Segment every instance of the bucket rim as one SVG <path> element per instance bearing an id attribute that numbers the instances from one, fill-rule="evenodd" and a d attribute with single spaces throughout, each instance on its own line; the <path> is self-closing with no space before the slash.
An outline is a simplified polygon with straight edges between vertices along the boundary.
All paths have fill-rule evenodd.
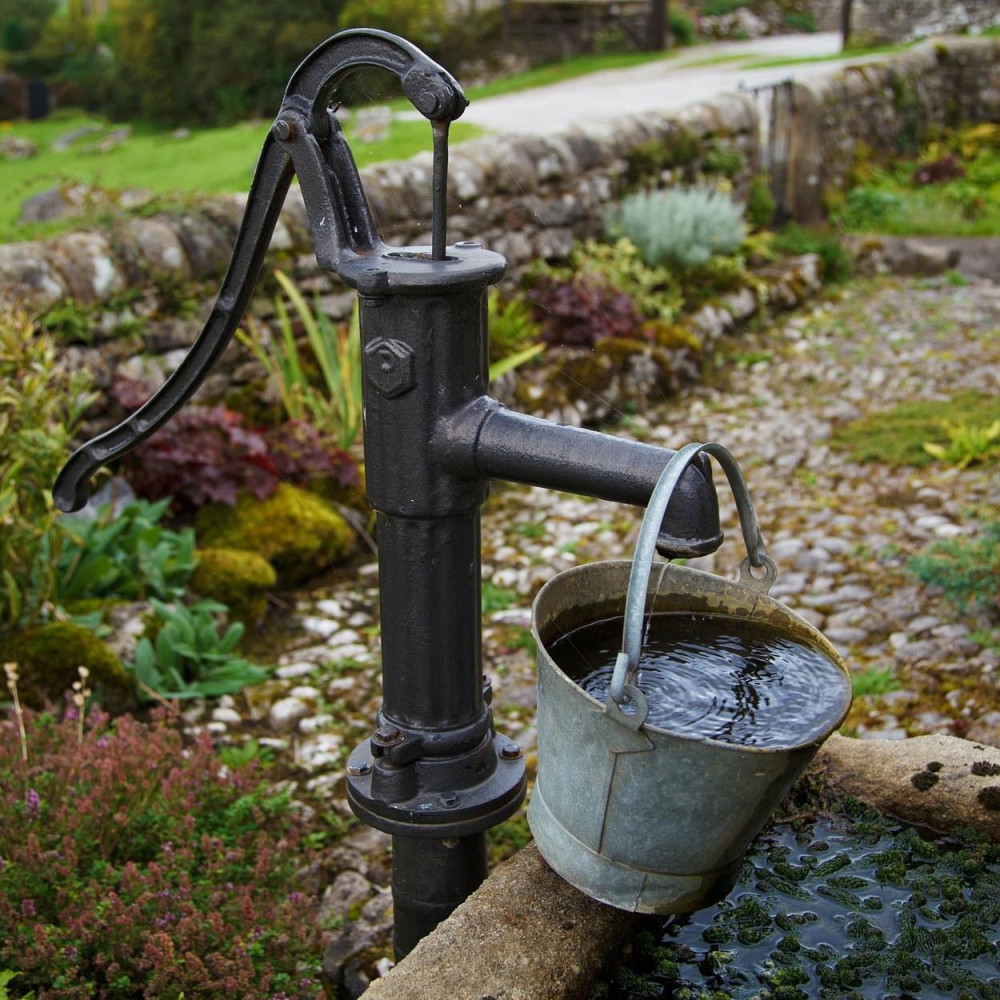
<path id="1" fill-rule="evenodd" d="M 721 750 L 768 755 L 789 753 L 820 745 L 842 725 L 850 710 L 853 699 L 853 686 L 850 672 L 843 657 L 826 637 L 811 623 L 786 605 L 762 592 L 754 590 L 756 603 L 750 613 L 744 616 L 753 620 L 758 603 L 789 616 L 805 631 L 816 647 L 834 663 L 846 681 L 849 693 L 844 710 L 834 723 L 822 734 L 795 744 L 765 747 L 721 741 L 710 737 L 678 733 L 644 721 L 638 730 L 650 729 L 653 733 L 693 744 L 706 744 Z M 566 578 L 612 568 L 626 572 L 626 581 L 622 599 L 626 598 L 628 585 L 627 576 L 631 569 L 632 560 L 600 560 L 569 568 L 556 574 L 541 587 L 532 603 L 531 632 L 536 644 L 539 657 L 544 656 L 558 675 L 599 710 L 605 710 L 606 705 L 587 692 L 561 669 L 549 653 L 539 631 L 537 610 L 539 602 L 550 588 Z M 687 576 L 696 581 L 711 581 L 716 593 L 722 584 L 740 588 L 740 583 L 715 574 L 666 561 L 666 574 Z M 719 617 L 727 617 L 723 612 Z"/>

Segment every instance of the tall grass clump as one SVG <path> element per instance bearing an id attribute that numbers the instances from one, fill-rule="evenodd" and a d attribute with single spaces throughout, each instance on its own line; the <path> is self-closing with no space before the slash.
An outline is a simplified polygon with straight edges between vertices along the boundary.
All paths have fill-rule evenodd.
<path id="1" fill-rule="evenodd" d="M 688 269 L 704 264 L 716 255 L 732 254 L 739 248 L 747 236 L 747 228 L 743 218 L 743 209 L 726 194 L 712 189 L 695 188 L 686 190 L 639 192 L 625 198 L 619 210 L 611 212 L 605 221 L 606 231 L 613 237 L 625 236 L 637 246 L 645 263 L 651 267 L 666 266 Z"/>

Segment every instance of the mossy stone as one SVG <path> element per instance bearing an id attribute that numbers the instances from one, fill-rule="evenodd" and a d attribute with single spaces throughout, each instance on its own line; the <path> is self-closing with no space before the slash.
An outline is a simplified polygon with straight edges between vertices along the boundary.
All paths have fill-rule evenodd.
<path id="1" fill-rule="evenodd" d="M 345 559 L 352 549 L 355 535 L 348 523 L 320 497 L 292 485 L 282 484 L 272 496 L 261 502 L 248 495 L 241 496 L 234 507 L 223 504 L 206 505 L 198 513 L 196 527 L 198 539 L 207 548 L 227 548 L 256 552 L 275 568 L 280 582 L 288 584 L 299 583 L 322 572 Z"/>
<path id="2" fill-rule="evenodd" d="M 198 565 L 188 584 L 195 592 L 222 602 L 229 606 L 233 618 L 252 624 L 261 620 L 266 612 L 266 593 L 277 584 L 277 573 L 270 563 L 256 552 L 243 549 L 221 548 L 207 548 L 197 550 Z"/>
<path id="3" fill-rule="evenodd" d="M 105 642 L 85 627 L 69 622 L 50 622 L 11 635 L 0 635 L 0 662 L 16 662 L 19 670 L 18 692 L 23 703 L 34 708 L 43 708 L 47 702 L 60 704 L 65 694 L 79 678 L 78 669 L 81 665 L 89 670 L 88 683 L 100 703 L 107 710 L 116 714 L 133 709 L 136 703 L 130 675 Z"/>

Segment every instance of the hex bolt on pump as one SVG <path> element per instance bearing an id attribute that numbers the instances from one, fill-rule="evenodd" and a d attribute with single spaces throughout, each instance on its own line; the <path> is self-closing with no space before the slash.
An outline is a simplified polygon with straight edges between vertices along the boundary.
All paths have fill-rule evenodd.
<path id="1" fill-rule="evenodd" d="M 359 293 L 363 352 L 364 436 L 368 499 L 377 513 L 384 699 L 373 735 L 351 754 L 347 768 L 348 797 L 359 818 L 393 836 L 394 947 L 401 958 L 475 889 L 487 874 L 485 830 L 515 813 L 525 794 L 524 757 L 514 743 L 495 732 L 482 666 L 480 583 L 480 511 L 494 477 L 644 506 L 673 451 L 510 412 L 488 395 L 486 290 L 505 274 L 506 259 L 471 242 L 446 246 L 447 129 L 468 104 L 456 80 L 414 46 L 390 33 L 352 29 L 322 43 L 295 71 L 259 161 L 227 274 L 205 327 L 177 370 L 135 414 L 73 453 L 52 491 L 61 510 L 77 510 L 87 501 L 90 476 L 155 432 L 196 391 L 226 347 L 246 308 L 293 174 L 299 179 L 320 268 L 335 272 Z M 432 124 L 434 149 L 432 246 L 392 249 L 383 243 L 369 209 L 355 162 L 329 102 L 346 75 L 365 65 L 393 71 L 411 102 Z M 663 520 L 659 540 L 662 553 L 689 557 L 709 553 L 721 543 L 717 501 L 707 461 L 699 459 L 685 472 Z"/>

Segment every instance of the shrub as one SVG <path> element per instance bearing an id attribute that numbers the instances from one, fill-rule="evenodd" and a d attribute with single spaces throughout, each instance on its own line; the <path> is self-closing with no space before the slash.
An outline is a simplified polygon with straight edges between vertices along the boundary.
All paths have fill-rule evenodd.
<path id="1" fill-rule="evenodd" d="M 765 230 L 770 227 L 774 219 L 776 204 L 767 176 L 763 174 L 756 174 L 751 182 L 747 197 L 746 214 L 747 219 L 753 229 L 758 230 Z"/>
<path id="2" fill-rule="evenodd" d="M 294 890 L 294 872 L 301 863 L 300 832 L 285 796 L 269 791 L 259 761 L 222 766 L 206 735 L 188 747 L 162 714 L 146 725 L 126 716 L 109 726 L 106 717 L 92 713 L 86 727 L 71 712 L 62 720 L 25 713 L 25 761 L 14 720 L 0 721 L 0 967 L 17 968 L 16 990 L 35 988 L 38 1000 L 138 1000 L 145 997 L 221 1000 L 286 997 L 291 1000 L 314 1000 L 320 996 L 316 975 L 318 952 L 313 901 Z"/>
<path id="3" fill-rule="evenodd" d="M 261 432 L 244 427 L 241 415 L 220 405 L 209 407 L 190 407 L 179 412 L 161 429 L 129 455 L 125 463 L 126 476 L 139 495 L 152 500 L 172 497 L 175 509 L 194 510 L 209 502 L 235 504 L 239 494 L 247 492 L 262 500 L 271 495 L 278 486 L 278 475 Z"/>
<path id="4" fill-rule="evenodd" d="M 23 313 L 0 310 L 0 555 L 0 630 L 38 617 L 50 598 L 55 584 L 54 565 L 41 551 L 57 515 L 50 492 L 55 477 L 68 456 L 69 445 L 81 417 L 92 397 L 88 395 L 89 381 L 84 374 L 69 374 L 55 366 L 55 354 L 51 338 L 38 333 Z"/>
<path id="5" fill-rule="evenodd" d="M 738 249 L 746 235 L 742 207 L 733 202 L 729 196 L 715 190 L 697 189 L 635 193 L 624 200 L 619 211 L 610 215 L 606 221 L 606 228 L 611 234 L 627 236 L 639 249 L 645 263 L 651 266 L 671 265 L 686 268 L 705 263 L 714 255 L 731 253 Z"/>
<path id="6" fill-rule="evenodd" d="M 126 476 L 139 495 L 156 501 L 169 497 L 176 512 L 190 513 L 214 501 L 234 505 L 241 494 L 248 494 L 262 501 L 272 496 L 284 479 L 303 484 L 316 478 L 335 481 L 349 488 L 357 484 L 357 466 L 349 455 L 333 446 L 311 425 L 293 420 L 273 430 L 246 427 L 242 415 L 221 405 L 210 407 L 190 407 L 179 412 L 157 433 L 128 456 L 125 466 Z"/>
<path id="7" fill-rule="evenodd" d="M 602 282 L 581 275 L 568 280 L 543 275 L 536 280 L 530 296 L 543 329 L 545 342 L 555 345 L 593 347 L 596 341 L 606 338 L 620 337 L 632 339 L 640 336 L 644 320 L 635 307 L 629 295 Z"/>
<path id="8" fill-rule="evenodd" d="M 1000 520 L 992 519 L 982 524 L 976 536 L 971 539 L 950 539 L 936 542 L 911 560 L 910 568 L 924 584 L 941 588 L 946 597 L 962 609 L 974 605 L 995 613 L 1000 612 Z"/>
<path id="9" fill-rule="evenodd" d="M 684 46 L 693 44 L 697 30 L 694 22 L 682 12 L 671 9 L 668 12 L 668 23 L 670 34 L 675 45 Z"/>
<path id="10" fill-rule="evenodd" d="M 896 216 L 903 207 L 904 201 L 899 195 L 872 187 L 860 186 L 847 193 L 843 206 L 838 214 L 838 222 L 846 228 L 863 231 L 875 228 Z"/>
<path id="11" fill-rule="evenodd" d="M 705 154 L 702 161 L 702 168 L 705 173 L 716 174 L 731 178 L 740 173 L 747 166 L 747 160 L 743 153 L 731 145 L 715 140 Z"/>
<path id="12" fill-rule="evenodd" d="M 822 230 L 804 229 L 795 223 L 790 223 L 774 236 L 772 247 L 777 252 L 792 255 L 812 253 L 819 255 L 823 263 L 823 279 L 829 283 L 838 283 L 848 280 L 851 272 L 851 261 L 847 252 L 833 234 Z"/>
<path id="13" fill-rule="evenodd" d="M 627 292 L 639 312 L 646 318 L 671 322 L 683 308 L 683 295 L 676 275 L 667 267 L 650 267 L 644 262 L 638 247 L 630 239 L 622 238 L 611 244 L 588 241 L 573 250 L 571 261 L 577 272 L 595 277 L 613 287 Z"/>

